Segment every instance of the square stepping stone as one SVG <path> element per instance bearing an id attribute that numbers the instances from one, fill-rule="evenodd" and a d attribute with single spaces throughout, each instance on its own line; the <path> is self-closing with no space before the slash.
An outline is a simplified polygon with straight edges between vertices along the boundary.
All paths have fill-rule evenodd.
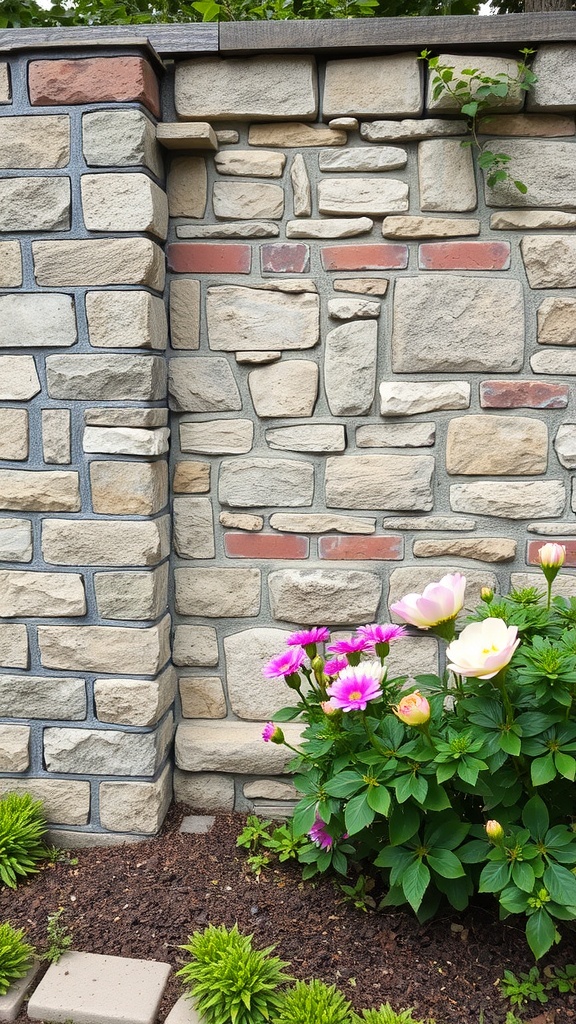
<path id="1" fill-rule="evenodd" d="M 171 971 L 171 965 L 161 962 L 71 951 L 62 956 L 58 963 L 52 964 L 29 1000 L 27 1010 L 28 1018 L 53 1022 L 73 1021 L 77 1024 L 151 1024 L 156 1020 L 162 995 Z"/>
<path id="2" fill-rule="evenodd" d="M 166 1018 L 165 1024 L 202 1024 L 202 1020 L 195 1008 L 193 1003 L 190 997 L 185 995 L 180 998 L 173 1007 Z"/>
<path id="3" fill-rule="evenodd" d="M 26 975 L 15 981 L 11 984 L 6 994 L 0 997 L 0 1021 L 11 1022 L 15 1020 L 19 1013 L 28 990 L 40 968 L 40 964 L 37 960 L 29 970 Z"/>
<path id="4" fill-rule="evenodd" d="M 201 834 L 209 832 L 215 822 L 215 817 L 212 815 L 190 815 L 183 818 L 179 830 L 181 833 L 196 834 Z"/>

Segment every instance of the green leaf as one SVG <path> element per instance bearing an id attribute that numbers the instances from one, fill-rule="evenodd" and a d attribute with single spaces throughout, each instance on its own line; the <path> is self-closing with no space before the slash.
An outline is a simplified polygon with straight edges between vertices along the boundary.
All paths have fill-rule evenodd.
<path id="1" fill-rule="evenodd" d="M 284 722 L 291 721 L 297 717 L 300 713 L 301 709 L 297 707 L 286 707 L 281 709 L 273 715 L 273 721 L 278 722 Z"/>
<path id="2" fill-rule="evenodd" d="M 560 751 L 559 751 L 554 754 L 554 760 L 555 766 L 559 774 L 570 781 L 574 782 L 576 775 L 576 762 L 573 757 Z"/>
<path id="3" fill-rule="evenodd" d="M 516 861 L 512 867 L 512 879 L 516 886 L 521 890 L 531 894 L 535 883 L 535 878 L 534 871 L 530 864 L 524 861 Z"/>
<path id="4" fill-rule="evenodd" d="M 401 882 L 403 890 L 407 900 L 414 911 L 416 913 L 421 904 L 430 880 L 430 872 L 427 866 L 418 858 L 404 870 Z"/>
<path id="5" fill-rule="evenodd" d="M 464 876 L 465 872 L 460 861 L 456 855 L 449 850 L 437 848 L 432 848 L 427 855 L 428 864 L 432 869 L 445 878 L 455 879 Z"/>
<path id="6" fill-rule="evenodd" d="M 544 757 L 533 759 L 531 766 L 531 778 L 534 786 L 544 785 L 552 781 L 556 776 L 556 768 L 554 762 L 553 755 L 551 752 Z"/>
<path id="7" fill-rule="evenodd" d="M 367 794 L 367 800 L 369 807 L 376 812 L 386 817 L 389 813 L 391 804 L 391 797 L 388 790 L 385 786 L 381 785 L 376 787 L 374 786 L 369 788 Z"/>
<path id="8" fill-rule="evenodd" d="M 555 863 L 550 863 L 544 872 L 543 878 L 543 882 L 551 897 L 554 901 L 563 905 L 567 905 L 572 906 L 576 905 L 576 876 L 567 868 Z"/>
<path id="9" fill-rule="evenodd" d="M 375 816 L 375 811 L 368 804 L 366 797 L 366 793 L 362 793 L 355 796 L 347 803 L 345 811 L 345 821 L 346 831 L 351 835 L 358 833 L 364 828 L 371 824 Z"/>
<path id="10" fill-rule="evenodd" d="M 549 914 L 542 907 L 529 917 L 526 927 L 526 935 L 528 943 L 536 959 L 541 958 L 551 947 L 555 941 L 556 937 L 556 929 L 553 921 Z"/>
<path id="11" fill-rule="evenodd" d="M 411 796 L 420 803 L 424 803 L 428 790 L 428 781 L 423 775 L 414 774 L 409 777 L 409 795 Z"/>
<path id="12" fill-rule="evenodd" d="M 513 183 L 516 188 L 521 194 L 525 194 L 528 192 L 528 188 L 526 184 L 519 180 L 514 180 Z"/>
<path id="13" fill-rule="evenodd" d="M 447 781 L 453 777 L 457 770 L 458 766 L 455 761 L 454 761 L 443 764 L 439 764 L 437 768 L 436 775 L 438 783 L 441 784 Z"/>
<path id="14" fill-rule="evenodd" d="M 528 907 L 528 894 L 518 889 L 515 885 L 511 885 L 503 890 L 500 894 L 499 901 L 502 907 L 511 914 L 524 913 Z"/>
<path id="15" fill-rule="evenodd" d="M 354 794 L 365 785 L 364 779 L 360 774 L 350 771 L 343 771 L 327 781 L 324 787 L 326 793 L 334 797 L 347 798 Z"/>
<path id="16" fill-rule="evenodd" d="M 462 863 L 482 863 L 486 858 L 490 850 L 490 846 L 486 841 L 478 840 L 472 840 L 459 849 L 458 855 Z"/>
<path id="17" fill-rule="evenodd" d="M 465 115 L 474 118 L 478 111 L 479 107 L 479 103 L 475 101 L 470 102 L 465 104 L 461 107 L 461 112 Z"/>
<path id="18" fill-rule="evenodd" d="M 314 823 L 316 816 L 316 798 L 299 801 L 294 811 L 293 818 L 293 830 L 296 835 L 303 835 L 308 833 Z"/>
<path id="19" fill-rule="evenodd" d="M 492 861 L 483 868 L 480 878 L 478 892 L 497 892 L 504 888 L 509 882 L 511 871 L 510 865 L 506 862 L 496 861 Z"/>
<path id="20" fill-rule="evenodd" d="M 393 809 L 388 822 L 389 828 L 389 840 L 392 846 L 400 846 L 417 833 L 420 825 L 420 813 L 413 803 L 408 803 L 401 808 L 396 805 Z"/>
<path id="21" fill-rule="evenodd" d="M 516 757 L 520 755 L 521 749 L 521 741 L 518 736 L 511 732 L 503 732 L 500 738 L 500 748 L 510 755 Z"/>
<path id="22" fill-rule="evenodd" d="M 522 814 L 522 821 L 526 828 L 528 828 L 532 837 L 540 839 L 544 837 L 549 827 L 549 814 L 545 803 L 539 795 L 534 795 L 525 805 Z"/>

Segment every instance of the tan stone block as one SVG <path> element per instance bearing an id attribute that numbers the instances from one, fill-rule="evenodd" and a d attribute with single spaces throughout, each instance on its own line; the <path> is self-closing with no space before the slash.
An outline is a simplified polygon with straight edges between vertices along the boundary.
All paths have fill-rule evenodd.
<path id="1" fill-rule="evenodd" d="M 438 58 L 439 65 L 452 68 L 454 72 L 451 88 L 461 81 L 469 85 L 469 78 L 462 72 L 467 69 L 480 67 L 482 74 L 495 78 L 503 75 L 502 82 L 511 79 L 515 82 L 518 78 L 518 63 L 516 59 L 483 54 L 480 61 L 478 57 L 449 53 L 439 53 Z M 459 105 L 448 91 L 444 90 L 435 99 L 433 94 L 437 75 L 433 70 L 428 73 L 428 82 L 426 104 L 428 113 L 440 111 L 459 111 Z M 510 86 L 504 99 L 495 99 L 490 105 L 496 110 L 514 112 L 520 111 L 524 103 L 524 94 L 518 83 Z M 480 82 L 473 83 L 472 96 L 476 97 Z"/>
<path id="2" fill-rule="evenodd" d="M 140 237 L 120 238 L 39 241 L 32 243 L 36 281 L 41 286 L 57 286 L 90 285 L 100 286 L 117 285 L 144 285 L 162 291 L 165 277 L 164 255 L 160 247 L 150 239 Z"/>
<path id="3" fill-rule="evenodd" d="M 169 520 L 167 516 L 150 522 L 140 522 L 114 521 L 45 519 L 42 526 L 42 550 L 45 561 L 54 564 L 77 565 L 136 566 L 152 566 L 163 560 L 169 554 Z"/>
<path id="4" fill-rule="evenodd" d="M 303 155 L 298 152 L 293 159 L 290 168 L 290 177 L 293 194 L 293 212 L 295 217 L 310 217 L 312 206 L 311 185 Z"/>
<path id="5" fill-rule="evenodd" d="M 228 528 L 253 532 L 257 532 L 263 529 L 264 521 L 262 516 L 238 513 L 221 512 L 219 518 L 220 524 Z"/>
<path id="6" fill-rule="evenodd" d="M 348 534 L 374 534 L 376 518 L 347 516 L 332 514 L 285 513 L 274 513 L 270 518 L 270 528 L 283 532 L 307 533 L 318 534 L 329 532 L 336 532 Z"/>
<path id="7" fill-rule="evenodd" d="M 229 363 L 225 358 L 211 357 L 171 358 L 168 368 L 168 385 L 170 408 L 178 412 L 210 412 L 237 411 L 242 408 L 242 401 L 238 387 Z"/>
<path id="8" fill-rule="evenodd" d="M 521 242 L 521 251 L 530 287 L 535 289 L 546 288 L 573 288 L 576 277 L 576 238 L 564 235 L 525 235 Z"/>
<path id="9" fill-rule="evenodd" d="M 574 117 L 551 114 L 526 114 L 506 115 L 492 114 L 488 116 L 480 118 L 478 124 L 478 134 L 484 135 L 548 138 L 564 136 L 574 136 L 576 129 Z"/>
<path id="10" fill-rule="evenodd" d="M 526 230 L 576 228 L 576 214 L 553 210 L 509 210 L 494 213 L 490 215 L 490 230 Z"/>
<path id="11" fill-rule="evenodd" d="M 107 427 L 86 426 L 83 435 L 83 450 L 88 453 L 101 454 L 120 454 L 150 457 L 165 454 L 168 450 L 169 429 L 165 427 L 151 429 L 127 427 Z"/>
<path id="12" fill-rule="evenodd" d="M 287 506 L 298 507 L 312 505 L 314 490 L 314 468 L 311 463 L 299 460 L 260 458 L 237 458 L 221 461 L 218 493 L 220 502 L 225 505 L 240 508 L 251 508 L 261 506 Z"/>
<path id="13" fill-rule="evenodd" d="M 42 444 L 44 461 L 49 464 L 69 464 L 71 460 L 71 435 L 70 431 L 71 415 L 69 409 L 43 409 L 41 414 L 42 426 Z"/>
<path id="14" fill-rule="evenodd" d="M 284 210 L 284 189 L 277 185 L 248 182 L 222 182 L 216 181 L 213 186 L 213 208 L 215 217 L 243 220 L 266 218 L 278 220 L 282 218 Z"/>
<path id="15" fill-rule="evenodd" d="M 146 175 L 137 173 L 117 173 L 83 174 L 80 179 L 83 215 L 86 228 L 91 231 L 114 232 L 124 231 L 149 233 L 162 240 L 166 239 L 168 224 L 168 206 L 166 193 Z"/>
<path id="16" fill-rule="evenodd" d="M 95 347 L 114 348 L 141 348 L 162 350 L 166 348 L 168 331 L 166 313 L 163 300 L 144 291 L 133 290 L 131 291 L 90 291 L 86 293 L 86 311 L 88 322 L 90 344 Z"/>
<path id="17" fill-rule="evenodd" d="M 24 460 L 28 458 L 28 410 L 0 408 L 0 458 L 6 460 Z"/>
<path id="18" fill-rule="evenodd" d="M 365 122 L 360 125 L 360 133 L 362 138 L 370 142 L 405 142 L 418 141 L 430 138 L 450 136 L 464 136 L 466 132 L 466 124 L 465 120 L 425 118 L 399 120 L 378 120 Z"/>
<path id="19" fill-rule="evenodd" d="M 158 834 L 172 798 L 172 773 L 168 764 L 155 782 L 101 782 L 99 788 L 100 820 L 102 827 L 115 832 L 136 832 L 148 834 Z"/>
<path id="20" fill-rule="evenodd" d="M 572 112 L 576 105 L 575 75 L 576 71 L 576 47 L 572 42 L 545 43 L 538 47 L 532 70 L 537 74 L 537 81 L 527 99 L 527 109 L 533 111 L 545 111 Z"/>
<path id="21" fill-rule="evenodd" d="M 61 347 L 74 345 L 77 339 L 75 312 L 73 298 L 69 295 L 29 293 L 14 293 L 0 296 L 0 348 L 39 347 Z"/>
<path id="22" fill-rule="evenodd" d="M 231 130 L 216 131 L 206 122 L 185 123 L 173 122 L 163 122 L 156 125 L 156 138 L 165 149 L 190 150 L 198 149 L 217 150 L 219 143 L 237 143 L 239 138 L 238 132 Z"/>
<path id="23" fill-rule="evenodd" d="M 84 615 L 86 611 L 86 600 L 82 575 L 67 573 L 62 573 L 0 570 L 0 617 L 64 617 Z"/>
<path id="24" fill-rule="evenodd" d="M 174 797 L 176 801 L 186 804 L 197 811 L 219 811 L 228 812 L 234 810 L 235 791 L 234 778 L 229 775 L 204 772 L 197 772 L 193 773 L 176 768 L 174 772 Z"/>
<path id="25" fill-rule="evenodd" d="M 477 204 L 477 193 L 471 152 L 469 148 L 462 149 L 459 139 L 433 139 L 420 142 L 418 146 L 418 171 L 420 191 L 420 206 L 423 211 L 454 212 L 467 212 L 475 209 Z"/>
<path id="26" fill-rule="evenodd" d="M 87 165 L 108 167 L 123 166 L 146 166 L 158 177 L 163 177 L 163 164 L 161 151 L 156 141 L 156 131 L 154 123 L 140 110 L 120 110 L 108 109 L 92 111 L 83 114 L 82 124 L 83 151 Z"/>
<path id="27" fill-rule="evenodd" d="M 11 100 L 11 94 L 10 81 L 9 68 L 7 63 L 2 63 L 0 66 L 0 103 L 9 103 Z"/>
<path id="28" fill-rule="evenodd" d="M 243 789 L 243 794 L 246 799 L 264 799 L 277 801 L 298 799 L 298 791 L 291 785 L 273 780 L 261 779 L 253 782 L 244 784 Z"/>
<path id="29" fill-rule="evenodd" d="M 326 396 L 332 416 L 365 415 L 369 413 L 374 399 L 376 382 L 378 325 L 373 320 L 366 322 L 357 321 L 343 324 L 328 332 L 325 339 L 324 381 Z M 345 302 L 347 300 L 331 300 Z"/>
<path id="30" fill-rule="evenodd" d="M 519 573 L 512 573 L 510 579 L 510 587 L 514 589 L 523 589 L 527 587 L 533 587 L 540 591 L 545 590 L 545 584 L 541 573 L 517 572 Z M 559 596 L 569 599 L 576 596 L 576 576 L 563 573 L 556 577 L 552 585 L 552 592 L 553 596 Z"/>
<path id="31" fill-rule="evenodd" d="M 185 496 L 176 496 L 173 503 L 174 543 L 177 554 L 183 558 L 213 558 L 215 554 L 215 542 L 212 503 L 209 498 L 200 498 Z"/>
<path id="32" fill-rule="evenodd" d="M 576 298 L 553 297 L 545 299 L 538 308 L 538 343 L 547 345 L 576 346 Z"/>
<path id="33" fill-rule="evenodd" d="M 30 727 L 26 726 L 2 724 L 0 728 L 0 772 L 23 772 L 27 770 L 30 762 L 29 753 Z"/>
<path id="34" fill-rule="evenodd" d="M 377 216 L 397 212 L 407 211 L 409 206 L 409 185 L 401 180 L 390 178 L 346 178 L 324 178 L 318 184 L 318 207 L 320 212 L 328 214 L 373 215 Z"/>
<path id="35" fill-rule="evenodd" d="M 86 781 L 73 781 L 65 779 L 35 779 L 29 777 L 25 779 L 5 778 L 0 779 L 0 797 L 10 792 L 29 793 L 33 799 L 42 801 L 43 811 L 48 824 L 78 826 L 88 824 L 90 809 L 90 783 Z"/>
<path id="36" fill-rule="evenodd" d="M 136 354 L 119 355 L 113 354 L 99 355 L 75 354 L 47 356 L 46 364 L 48 391 L 51 397 L 76 400 L 133 401 L 141 400 L 156 401 L 166 397 L 166 372 L 165 361 L 161 357 Z"/>
<path id="37" fill-rule="evenodd" d="M 173 660 L 176 665 L 185 667 L 194 666 L 212 667 L 218 664 L 219 657 L 216 630 L 211 627 L 181 624 L 176 626 L 174 639 Z"/>
<path id="38" fill-rule="evenodd" d="M 178 62 L 176 66 L 175 93 L 176 113 L 180 119 L 259 121 L 292 118 L 313 119 L 317 111 L 316 65 L 313 57 L 302 55 L 264 55 L 227 59 L 216 57 L 196 57 L 192 60 Z"/>
<path id="39" fill-rule="evenodd" d="M 338 456 L 328 458 L 326 462 L 326 503 L 329 508 L 411 510 L 430 511 L 433 507 L 432 480 L 435 462 L 433 457 L 426 455 L 403 456 L 399 455 L 363 455 L 357 456 Z"/>
<path id="40" fill-rule="evenodd" d="M 387 292 L 389 282 L 385 279 L 375 278 L 355 278 L 353 279 L 334 279 L 333 286 L 335 291 L 347 291 L 358 294 L 364 294 L 381 296 L 385 296 Z"/>
<path id="41" fill-rule="evenodd" d="M 8 470 L 0 469 L 0 509 L 32 511 L 79 511 L 81 507 L 79 487 L 79 476 L 78 472 L 64 471 Z"/>
<path id="42" fill-rule="evenodd" d="M 23 281 L 22 272 L 22 263 L 20 245 L 18 241 L 13 240 L 0 242 L 0 287 L 5 288 L 16 288 L 21 286 Z M 0 124 L 4 121 L 9 119 L 4 117 Z"/>
<path id="43" fill-rule="evenodd" d="M 44 730 L 44 754 L 47 771 L 51 772 L 92 774 L 97 775 L 153 776 L 163 762 L 167 748 L 172 739 L 173 723 L 170 714 L 155 731 L 146 734 L 130 733 L 114 730 L 82 728 L 49 728 Z"/>
<path id="44" fill-rule="evenodd" d="M 423 107 L 422 70 L 415 52 L 390 55 L 364 57 L 349 59 L 328 60 L 326 67 L 326 77 L 323 100 L 323 118 L 346 116 L 420 117 Z"/>
<path id="45" fill-rule="evenodd" d="M 545 350 L 539 351 L 530 357 L 530 366 L 534 373 L 558 376 L 561 375 L 576 375 L 576 353 L 572 348 L 566 349 L 560 349 L 550 348 Z"/>
<path id="46" fill-rule="evenodd" d="M 176 234 L 178 238 L 189 239 L 217 239 L 242 238 L 240 239 L 278 237 L 280 233 L 279 225 L 268 221 L 259 220 L 243 221 L 239 220 L 210 224 L 201 224 L 189 223 L 176 225 Z"/>
<path id="47" fill-rule="evenodd" d="M 481 480 L 482 481 L 450 486 L 450 504 L 454 511 L 472 514 L 488 515 L 509 519 L 526 519 L 538 516 L 557 516 L 563 513 L 566 500 L 565 484 L 559 480 L 511 482 Z"/>
<path id="48" fill-rule="evenodd" d="M 546 472 L 548 456 L 548 432 L 546 424 L 540 420 L 529 417 L 485 415 L 470 415 L 465 417 L 453 417 L 448 426 L 446 457 L 447 471 L 452 474 L 473 475 L 527 475 Z"/>
<path id="49" fill-rule="evenodd" d="M 200 317 L 200 281 L 185 278 L 172 281 L 170 285 L 170 312 L 171 346 L 176 349 L 197 349 L 199 345 Z"/>
<path id="50" fill-rule="evenodd" d="M 248 134 L 249 145 L 274 146 L 286 148 L 295 148 L 335 146 L 345 145 L 347 141 L 347 133 L 342 130 L 333 130 L 324 126 L 318 127 L 296 122 L 286 123 L 279 124 L 254 124 L 250 126 Z"/>
<path id="51" fill-rule="evenodd" d="M 261 574 L 259 569 L 251 568 L 186 568 L 175 568 L 176 610 L 179 614 L 204 616 L 209 618 L 254 616 L 259 613 L 261 598 Z M 242 602 L 239 606 L 238 593 L 242 593 Z"/>
<path id="52" fill-rule="evenodd" d="M 286 704 L 287 694 L 284 679 L 268 679 L 263 677 L 262 670 L 274 655 L 284 648 L 288 634 L 282 629 L 257 627 L 240 631 L 224 638 L 224 648 L 226 659 L 228 696 L 231 710 L 238 718 L 259 721 L 271 719 Z"/>
<path id="53" fill-rule="evenodd" d="M 421 447 L 431 446 L 435 443 L 436 427 L 435 422 L 417 422 L 413 423 L 390 423 L 367 425 L 363 425 L 356 428 L 356 443 L 358 448 Z"/>
<path id="54" fill-rule="evenodd" d="M 482 538 L 430 540 L 415 540 L 413 547 L 413 554 L 417 557 L 449 557 L 464 558 L 493 563 L 501 563 L 513 560 L 516 556 L 517 542 L 507 538 Z"/>
<path id="55" fill-rule="evenodd" d="M 551 522 L 547 521 L 539 522 L 532 522 L 526 525 L 527 532 L 545 536 L 556 537 L 571 536 L 576 534 L 576 520 L 569 522 Z M 576 497 L 573 488 L 572 502 L 573 508 L 575 504 L 574 498 Z"/>
<path id="56" fill-rule="evenodd" d="M 94 580 L 97 608 L 100 617 L 104 619 L 121 620 L 156 620 L 167 612 L 168 595 L 168 565 L 166 563 L 156 569 L 146 572 L 117 572 L 95 573 Z"/>
<path id="57" fill-rule="evenodd" d="M 66 177 L 51 177 L 31 176 L 3 178 L 0 182 L 0 231 L 16 232 L 23 231 L 47 231 L 67 230 L 70 226 L 71 195 L 70 190 L 70 179 Z"/>
<path id="58" fill-rule="evenodd" d="M 207 178 L 206 161 L 204 157 L 196 156 L 174 157 L 171 162 L 167 180 L 167 191 L 170 217 L 187 217 L 202 218 L 205 212 L 207 199 Z"/>
<path id="59" fill-rule="evenodd" d="M 33 356 L 0 356 L 0 401 L 21 401 L 30 399 L 40 392 L 41 387 Z"/>
<path id="60" fill-rule="evenodd" d="M 372 231 L 373 221 L 370 217 L 344 218 L 325 218 L 318 220 L 307 218 L 303 220 L 288 221 L 286 225 L 286 238 L 303 238 L 330 239 L 352 237 Z"/>
<path id="61" fill-rule="evenodd" d="M 346 625 L 375 621 L 382 592 L 382 578 L 379 573 L 355 570 L 323 569 L 286 569 L 272 572 L 268 579 L 269 593 L 272 615 L 276 620 L 293 623 L 324 622 Z"/>
<path id="62" fill-rule="evenodd" d="M 576 160 L 572 142 L 522 139 L 507 139 L 499 143 L 510 158 L 513 176 L 523 182 L 527 189 L 526 193 L 520 192 L 511 180 L 499 181 L 492 189 L 485 182 L 485 198 L 488 206 L 505 206 L 520 207 L 529 206 L 558 209 L 572 209 L 574 190 L 576 186 Z M 483 148 L 492 152 L 495 144 L 490 140 Z"/>
<path id="63" fill-rule="evenodd" d="M 411 216 L 389 216 L 384 218 L 382 225 L 382 233 L 384 237 L 397 239 L 444 238 L 467 236 L 477 236 L 480 232 L 480 221 L 476 219 L 460 218 L 461 219 L 450 218 Z"/>
<path id="64" fill-rule="evenodd" d="M 576 468 L 576 424 L 572 423 L 563 423 L 558 428 L 554 441 L 554 447 L 560 464 L 566 468 L 571 469 Z"/>
<path id="65" fill-rule="evenodd" d="M 104 426 L 120 426 L 142 428 L 150 428 L 167 425 L 168 420 L 168 410 L 160 407 L 141 408 L 135 407 L 118 408 L 110 407 L 88 409 L 84 410 L 84 420 L 87 425 Z"/>
<path id="66" fill-rule="evenodd" d="M 450 516 L 401 516 L 399 517 L 385 517 L 382 524 L 385 530 L 390 529 L 396 530 L 435 531 L 446 530 L 468 532 L 474 530 L 476 526 L 475 520 Z"/>
<path id="67" fill-rule="evenodd" d="M 27 628 L 25 624 L 16 623 L 0 624 L 0 668 L 20 668 L 27 669 L 29 664 L 29 654 Z"/>
<path id="68" fill-rule="evenodd" d="M 183 718 L 205 718 L 214 719 L 226 717 L 226 701 L 222 681 L 219 677 L 203 676 L 179 676 L 179 686 Z"/>
<path id="69" fill-rule="evenodd" d="M 0 561 L 15 562 L 31 562 L 33 555 L 32 526 L 31 521 L 26 519 L 0 518 Z"/>
<path id="70" fill-rule="evenodd" d="M 248 382 L 250 393 L 256 414 L 261 418 L 294 417 L 308 417 L 312 415 L 318 393 L 319 371 L 318 364 L 310 360 L 300 360 L 294 359 L 289 361 L 281 361 L 270 366 L 253 370 L 248 376 Z"/>
<path id="71" fill-rule="evenodd" d="M 226 419 L 203 421 L 192 421 L 182 418 L 180 422 L 180 444 L 182 452 L 195 452 L 209 454 L 246 454 L 251 450 L 253 442 L 254 426 L 252 420 L 242 419 Z"/>
<path id="72" fill-rule="evenodd" d="M 405 167 L 407 163 L 407 151 L 402 148 L 391 146 L 354 146 L 338 150 L 320 151 L 318 159 L 320 171 L 331 173 L 344 172 L 379 172 L 400 169 Z"/>
<path id="73" fill-rule="evenodd" d="M 306 291 L 299 293 L 271 292 L 267 289 L 225 285 L 208 288 L 206 308 L 210 349 L 237 352 L 244 350 L 251 351 L 291 350 L 315 347 L 319 340 L 319 296 Z"/>
<path id="74" fill-rule="evenodd" d="M 173 703 L 176 692 L 176 673 L 171 665 L 153 680 L 118 678 L 96 679 L 94 683 L 94 694 L 97 718 L 101 721 L 112 724 L 149 727 L 155 725 Z"/>
<path id="75" fill-rule="evenodd" d="M 381 416 L 413 415 L 440 410 L 448 410 L 468 408 L 470 404 L 471 386 L 467 381 L 405 382 L 396 379 L 390 383 L 383 382 L 380 386 Z"/>
<path id="76" fill-rule="evenodd" d="M 176 733 L 175 757 L 177 766 L 189 772 L 203 772 L 208 771 L 243 774 L 264 774 L 279 775 L 284 773 L 293 753 L 284 746 L 262 742 L 262 723 L 227 721 L 213 721 L 205 719 L 181 721 Z M 292 723 L 285 723 L 282 727 L 287 740 L 293 745 L 298 745 L 302 729 Z"/>
<path id="77" fill-rule="evenodd" d="M 341 424 L 307 424 L 288 427 L 273 428 L 266 430 L 266 441 L 270 448 L 277 450 L 285 450 L 299 452 L 321 452 L 344 451 L 346 446 L 345 428 Z"/>
<path id="78" fill-rule="evenodd" d="M 227 153 L 215 153 L 214 162 L 217 172 L 223 175 L 250 176 L 269 178 L 277 178 L 282 176 L 287 155 L 272 151 L 260 150 L 256 151 L 246 150 L 235 150 Z"/>
<path id="79" fill-rule="evenodd" d="M 0 168 L 36 169 L 49 168 L 59 168 L 67 165 L 70 157 L 70 117 L 64 114 L 45 116 L 15 116 L 5 117 L 0 120 Z"/>
<path id="80" fill-rule="evenodd" d="M 30 719 L 75 720 L 83 720 L 86 716 L 87 705 L 85 680 L 81 678 L 45 676 L 32 676 L 28 673 L 21 675 L 2 673 L 0 677 L 0 714 L 5 717 Z"/>
<path id="81" fill-rule="evenodd" d="M 143 628 L 96 626 L 38 626 L 38 638 L 42 665 L 46 668 L 117 673 L 130 673 L 136 665 L 140 673 L 146 675 L 154 675 L 164 667 L 170 656 L 170 619 L 168 615 L 155 626 Z"/>
<path id="82" fill-rule="evenodd" d="M 279 351 L 263 351 L 257 352 L 244 351 L 235 353 L 236 362 L 241 365 L 261 365 L 276 361 L 280 359 L 283 354 Z"/>
<path id="83" fill-rule="evenodd" d="M 210 489 L 210 464 L 198 461 L 180 461 L 175 464 L 173 483 L 173 489 L 175 493 L 207 493 Z"/>
<path id="84" fill-rule="evenodd" d="M 158 460 L 150 463 L 106 460 L 108 461 L 91 461 L 90 466 L 90 479 L 93 511 L 97 513 L 111 515 L 152 515 L 165 507 L 168 499 L 168 473 L 167 462 Z"/>

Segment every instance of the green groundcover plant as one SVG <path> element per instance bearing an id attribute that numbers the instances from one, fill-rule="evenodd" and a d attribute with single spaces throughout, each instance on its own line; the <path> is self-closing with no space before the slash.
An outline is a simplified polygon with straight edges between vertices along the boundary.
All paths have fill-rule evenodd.
<path id="1" fill-rule="evenodd" d="M 35 800 L 28 794 L 11 793 L 0 799 L 0 882 L 15 889 L 19 880 L 38 871 L 38 863 L 47 857 L 48 852 L 43 840 L 47 829 L 41 802 Z"/>
<path id="2" fill-rule="evenodd" d="M 409 905 L 422 922 L 433 916 L 444 900 L 462 912 L 475 892 L 492 894 L 498 901 L 501 917 L 525 914 L 527 942 L 538 959 L 560 940 L 560 927 L 576 919 L 576 836 L 574 782 L 576 774 L 576 598 L 551 597 L 551 586 L 566 557 L 560 544 L 545 544 L 538 553 L 546 588 L 527 588 L 500 598 L 488 590 L 458 637 L 455 623 L 464 603 L 466 579 L 456 572 L 391 606 L 398 618 L 447 642 L 444 674 L 389 678 L 386 665 L 391 644 L 401 644 L 407 627 L 391 624 L 361 626 L 347 639 L 332 640 L 326 627 L 312 627 L 289 636 L 286 650 L 266 664 L 264 675 L 272 680 L 283 677 L 295 700 L 264 727 L 264 741 L 287 744 L 279 722 L 295 721 L 303 725 L 302 742 L 290 764 L 301 798 L 294 812 L 293 835 L 308 837 L 298 851 L 305 879 L 330 869 L 346 876 L 350 865 L 380 872 L 387 891 L 381 906 Z"/>
<path id="3" fill-rule="evenodd" d="M 6 921 L 0 925 L 0 996 L 4 996 L 12 983 L 26 974 L 32 965 L 35 952 L 33 947 L 25 941 L 25 933 L 23 929 L 15 929 Z"/>

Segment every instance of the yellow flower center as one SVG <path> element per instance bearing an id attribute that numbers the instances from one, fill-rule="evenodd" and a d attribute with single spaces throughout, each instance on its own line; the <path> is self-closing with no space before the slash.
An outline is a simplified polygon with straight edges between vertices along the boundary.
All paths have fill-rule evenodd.
<path id="1" fill-rule="evenodd" d="M 492 653 L 498 653 L 499 649 L 496 645 L 493 644 L 492 646 L 483 648 L 482 650 L 482 654 L 484 655 L 488 655 Z"/>
<path id="2" fill-rule="evenodd" d="M 349 695 L 349 700 L 359 700 L 362 696 L 362 695 L 361 691 L 357 690 L 353 691 L 351 691 Z"/>

